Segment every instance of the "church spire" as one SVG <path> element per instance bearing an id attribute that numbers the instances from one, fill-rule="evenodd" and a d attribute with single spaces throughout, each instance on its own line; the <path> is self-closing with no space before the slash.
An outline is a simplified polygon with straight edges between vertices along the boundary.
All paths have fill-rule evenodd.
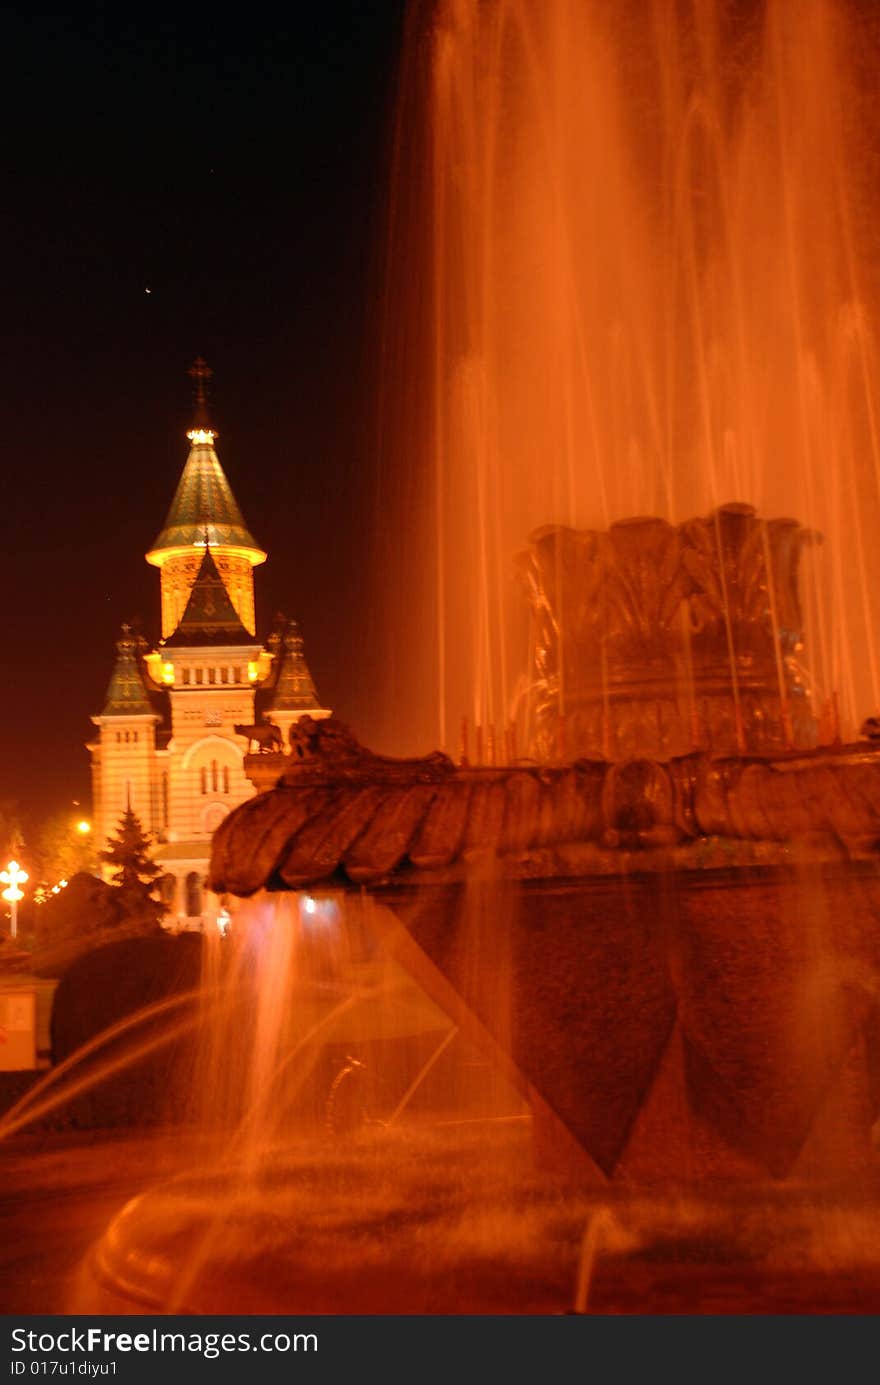
<path id="1" fill-rule="evenodd" d="M 321 709 L 312 677 L 304 656 L 303 642 L 297 623 L 292 620 L 286 624 L 276 655 L 280 664 L 277 679 L 268 702 L 273 712 L 288 711 L 300 713 L 316 711 Z"/>
<path id="2" fill-rule="evenodd" d="M 145 558 L 149 563 L 160 568 L 162 588 L 162 637 L 171 635 L 179 623 L 200 566 L 205 544 L 210 544 L 221 577 L 243 625 L 253 634 L 255 627 L 252 569 L 266 560 L 266 552 L 259 547 L 247 527 L 213 445 L 217 434 L 208 414 L 208 383 L 213 373 L 202 357 L 197 357 L 188 371 L 194 386 L 194 423 L 187 433 L 191 448 L 163 527 Z"/>
<path id="3" fill-rule="evenodd" d="M 209 434 L 212 441 L 217 435 L 217 431 L 211 420 L 208 407 L 208 385 L 214 373 L 202 356 L 196 356 L 187 372 L 193 382 L 194 405 L 192 426 L 187 435 L 190 440 L 195 441 L 198 434 Z"/>
<path id="4" fill-rule="evenodd" d="M 137 658 L 138 648 L 130 626 L 123 623 L 120 639 L 117 643 L 117 655 L 104 703 L 100 716 L 136 716 L 152 714 L 154 710 L 150 703 Z"/>

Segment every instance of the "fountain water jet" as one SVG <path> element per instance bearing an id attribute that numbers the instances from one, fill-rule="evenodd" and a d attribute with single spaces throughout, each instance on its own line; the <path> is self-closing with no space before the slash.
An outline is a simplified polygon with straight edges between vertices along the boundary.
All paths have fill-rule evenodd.
<path id="1" fill-rule="evenodd" d="M 383 336 L 382 502 L 375 573 L 383 688 L 381 703 L 360 713 L 370 742 L 397 754 L 439 745 L 454 754 L 463 712 L 475 729 L 516 723 L 518 747 L 545 746 L 543 691 L 531 687 L 541 630 L 523 622 L 512 562 L 535 527 L 603 533 L 632 516 L 654 516 L 675 528 L 739 499 L 769 518 L 792 515 L 827 542 L 811 556 L 802 590 L 807 665 L 799 674 L 802 697 L 816 721 L 835 695 L 844 740 L 880 702 L 877 626 L 880 558 L 872 538 L 880 521 L 876 262 L 873 258 L 878 134 L 871 63 L 877 47 L 863 8 L 839 0 L 649 3 L 635 16 L 612 0 L 441 0 L 409 50 L 403 73 Z M 558 568 L 552 595 L 557 614 L 583 599 L 576 574 Z M 418 295 L 397 266 L 423 266 Z M 784 611 L 779 611 L 781 661 L 789 659 Z M 572 633 L 563 620 L 556 637 L 562 650 Z"/>
<path id="2" fill-rule="evenodd" d="M 388 746 L 453 742 L 463 709 L 484 752 L 511 721 L 529 763 L 501 767 L 397 766 L 361 752 L 330 726 L 300 729 L 296 762 L 251 762 L 255 784 L 270 791 L 237 811 L 215 838 L 213 884 L 244 892 L 331 878 L 369 887 L 376 933 L 458 1025 L 516 1079 L 530 1100 L 541 1161 L 563 1163 L 586 1185 L 744 1186 L 756 1207 L 772 1185 L 862 1187 L 878 1090 L 880 761 L 873 746 L 845 742 L 878 698 L 875 595 L 880 586 L 873 532 L 880 512 L 872 277 L 864 255 L 865 195 L 856 171 L 866 152 L 846 107 L 854 87 L 846 13 L 819 0 L 802 7 L 647 6 L 643 25 L 604 3 L 445 3 L 437 7 L 431 45 L 412 52 L 414 105 L 404 98 L 398 187 L 419 189 L 392 227 L 390 264 L 409 263 L 415 236 L 431 293 L 391 303 L 386 370 L 394 383 L 385 495 L 405 481 L 391 553 L 377 565 L 393 650 L 415 648 L 409 683 L 387 685 Z M 726 1214 L 705 1203 L 698 1216 L 732 1245 Z M 496 920 L 495 947 L 461 924 L 476 917 Z M 518 562 L 533 608 L 528 628 L 513 573 Z M 422 639 L 425 605 L 437 612 L 433 654 Z M 273 849 L 245 859 L 271 817 Z M 503 955 L 510 1000 L 497 1005 L 498 959 Z M 307 794 L 323 793 L 320 821 L 310 822 Z M 414 484 L 408 458 L 427 463 Z"/>

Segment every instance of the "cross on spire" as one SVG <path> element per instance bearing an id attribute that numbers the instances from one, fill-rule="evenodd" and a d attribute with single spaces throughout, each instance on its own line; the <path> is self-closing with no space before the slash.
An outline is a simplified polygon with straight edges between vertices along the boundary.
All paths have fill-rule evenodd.
<path id="1" fill-rule="evenodd" d="M 187 372 L 193 383 L 194 406 L 193 425 L 188 435 L 191 440 L 196 440 L 192 435 L 200 433 L 210 434 L 212 439 L 217 434 L 210 421 L 208 409 L 208 394 L 209 382 L 214 373 L 202 356 L 196 356 Z"/>

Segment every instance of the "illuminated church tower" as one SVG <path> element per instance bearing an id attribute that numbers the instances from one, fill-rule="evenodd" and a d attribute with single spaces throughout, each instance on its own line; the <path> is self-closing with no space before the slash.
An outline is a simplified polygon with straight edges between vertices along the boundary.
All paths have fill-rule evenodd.
<path id="1" fill-rule="evenodd" d="M 210 424 L 207 407 L 207 385 L 213 371 L 198 357 L 189 371 L 195 385 L 195 410 L 193 424 L 187 435 L 192 447 L 160 534 L 145 558 L 161 570 L 162 639 L 176 631 L 200 567 L 201 551 L 210 544 L 216 565 L 242 624 L 253 635 L 256 629 L 254 599 L 253 568 L 266 560 L 267 554 L 258 547 L 248 530 L 215 451 L 216 430 Z"/>
<path id="2" fill-rule="evenodd" d="M 216 432 L 207 411 L 207 383 L 212 373 L 199 358 L 189 372 L 195 383 L 195 416 L 189 433 L 190 451 L 162 530 L 145 558 L 160 570 L 162 637 L 155 650 L 124 625 L 104 705 L 93 721 L 99 732 L 91 744 L 94 827 L 100 844 L 115 832 L 121 813 L 130 805 L 155 841 L 153 856 L 163 868 L 162 888 L 172 926 L 196 926 L 219 910 L 219 902 L 204 891 L 212 835 L 229 810 L 254 794 L 242 764 L 249 743 L 233 728 L 269 720 L 279 728 L 286 746 L 289 727 L 300 715 L 327 716 L 330 710 L 320 707 L 296 625 L 279 616 L 265 644 L 256 635 L 253 569 L 267 558 L 249 532 L 215 451 Z"/>

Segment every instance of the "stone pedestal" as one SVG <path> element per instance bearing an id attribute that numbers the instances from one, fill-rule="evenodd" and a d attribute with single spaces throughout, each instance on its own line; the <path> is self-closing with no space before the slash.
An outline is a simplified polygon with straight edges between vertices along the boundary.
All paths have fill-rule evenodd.
<path id="1" fill-rule="evenodd" d="M 571 1138 L 582 1153 L 580 1176 L 639 1182 L 801 1178 L 845 1181 L 868 1162 L 870 1129 L 880 1104 L 880 1012 L 872 979 L 880 967 L 880 881 L 872 867 L 838 866 L 690 872 L 522 884 L 512 912 L 508 892 L 496 883 L 381 893 L 401 924 L 379 923 L 385 943 L 457 1024 L 512 1070 L 532 1101 L 541 1154 L 571 1171 L 579 1168 Z"/>

